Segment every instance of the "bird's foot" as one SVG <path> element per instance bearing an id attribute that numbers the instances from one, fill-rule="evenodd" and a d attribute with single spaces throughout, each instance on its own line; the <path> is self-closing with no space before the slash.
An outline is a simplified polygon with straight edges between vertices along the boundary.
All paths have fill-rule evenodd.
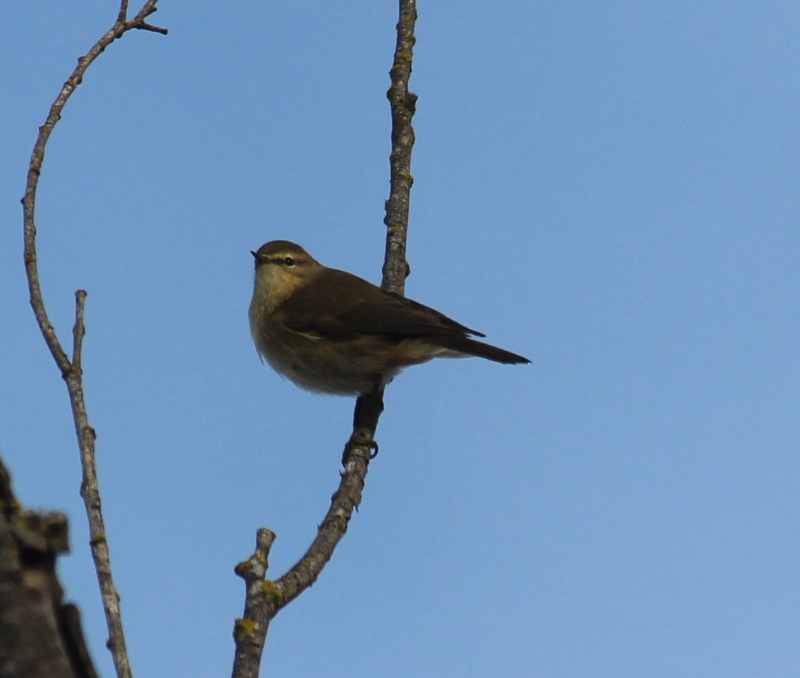
<path id="1" fill-rule="evenodd" d="M 366 448 L 369 450 L 368 461 L 373 459 L 379 454 L 379 444 L 374 440 L 365 438 L 354 434 L 348 441 L 345 446 L 342 459 L 343 466 L 347 461 L 349 456 L 358 448 Z"/>

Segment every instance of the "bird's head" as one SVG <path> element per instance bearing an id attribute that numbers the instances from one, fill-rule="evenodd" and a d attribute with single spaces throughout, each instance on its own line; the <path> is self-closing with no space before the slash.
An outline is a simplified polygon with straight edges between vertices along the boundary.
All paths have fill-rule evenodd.
<path id="1" fill-rule="evenodd" d="M 255 261 L 256 290 L 262 295 L 268 307 L 273 307 L 290 297 L 295 290 L 311 281 L 324 268 L 300 246 L 289 241 L 277 240 L 266 243 L 256 251 L 252 251 Z"/>

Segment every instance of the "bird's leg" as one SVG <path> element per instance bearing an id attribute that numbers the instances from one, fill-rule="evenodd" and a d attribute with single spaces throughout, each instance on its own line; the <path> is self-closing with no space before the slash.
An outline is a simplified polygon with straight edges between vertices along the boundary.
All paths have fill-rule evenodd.
<path id="1" fill-rule="evenodd" d="M 350 453 L 355 447 L 366 447 L 371 450 L 370 459 L 378 455 L 379 446 L 372 436 L 377 425 L 378 419 L 384 408 L 383 397 L 383 387 L 380 381 L 376 381 L 370 392 L 360 396 L 357 400 L 354 412 L 353 433 L 345 447 L 343 458 L 343 464 Z"/>
<path id="2" fill-rule="evenodd" d="M 376 381 L 369 392 L 363 394 L 357 399 L 354 411 L 353 428 L 355 432 L 364 427 L 374 426 L 374 423 L 383 411 L 384 407 L 383 398 L 383 388 L 380 381 Z"/>

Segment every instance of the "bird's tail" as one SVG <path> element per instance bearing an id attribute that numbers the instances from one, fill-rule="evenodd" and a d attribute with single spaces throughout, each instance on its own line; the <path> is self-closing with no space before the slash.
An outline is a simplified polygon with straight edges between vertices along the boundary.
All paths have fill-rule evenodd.
<path id="1" fill-rule="evenodd" d="M 432 344 L 456 353 L 453 357 L 475 356 L 504 364 L 522 364 L 531 363 L 529 359 L 489 344 L 466 337 L 432 337 L 427 340 Z"/>

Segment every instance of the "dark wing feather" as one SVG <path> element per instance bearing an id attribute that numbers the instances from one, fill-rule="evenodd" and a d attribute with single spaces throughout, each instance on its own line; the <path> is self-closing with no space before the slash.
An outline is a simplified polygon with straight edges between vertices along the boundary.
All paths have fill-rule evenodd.
<path id="1" fill-rule="evenodd" d="M 295 292 L 292 303 L 282 313 L 287 326 L 296 331 L 343 337 L 355 333 L 400 336 L 440 336 L 463 337 L 467 335 L 484 336 L 480 333 L 456 322 L 438 311 L 396 294 L 388 292 L 354 275 L 333 269 L 326 269 L 312 285 L 302 287 Z M 319 289 L 318 284 L 326 290 L 324 299 L 313 293 L 313 288 Z M 300 313 L 291 309 L 302 308 Z"/>

